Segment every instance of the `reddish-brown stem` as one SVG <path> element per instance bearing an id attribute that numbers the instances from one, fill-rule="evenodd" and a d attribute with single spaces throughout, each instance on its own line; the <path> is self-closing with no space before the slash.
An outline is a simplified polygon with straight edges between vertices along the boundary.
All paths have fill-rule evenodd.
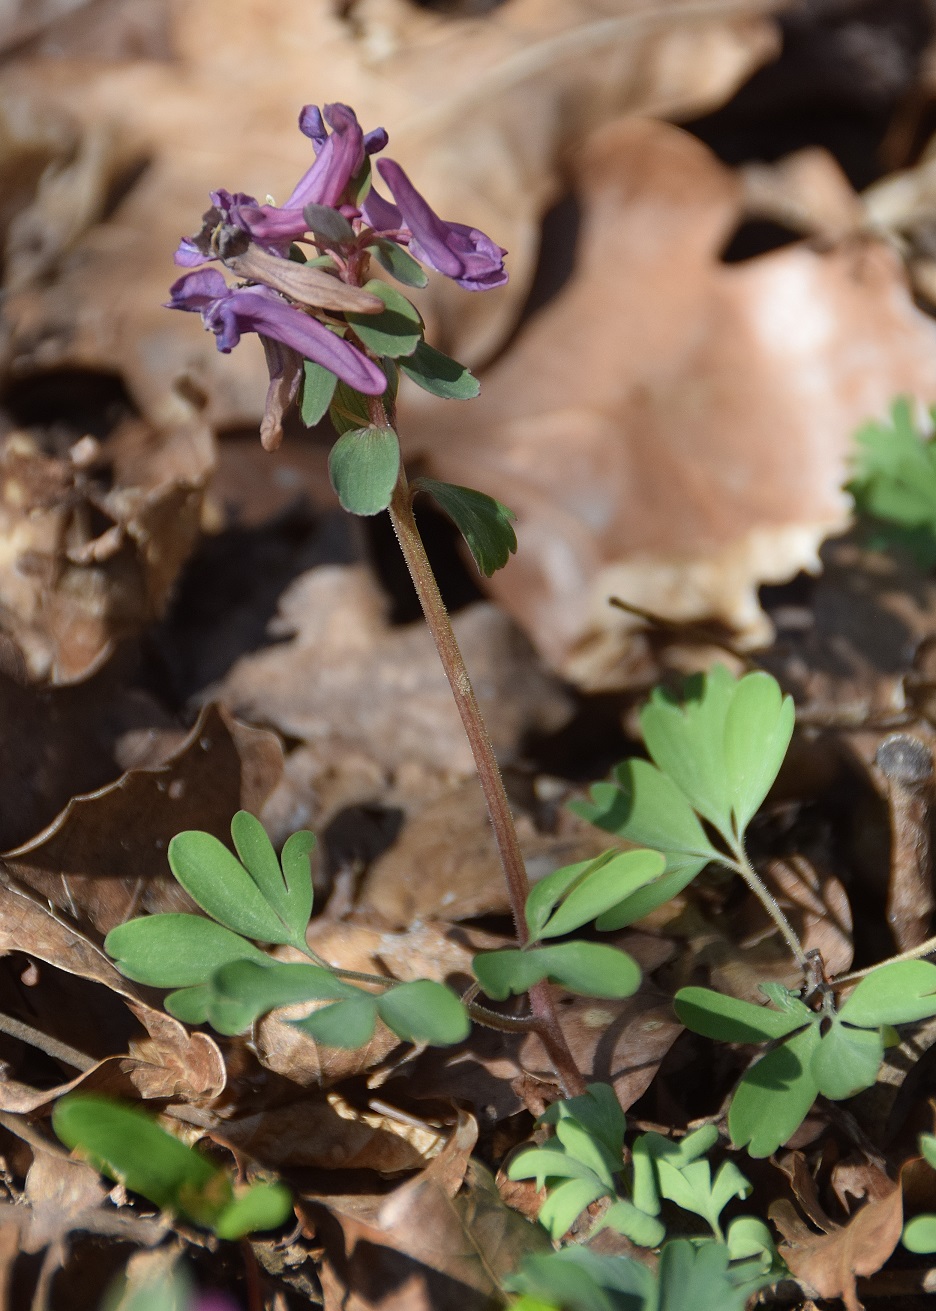
<path id="1" fill-rule="evenodd" d="M 506 881 L 518 940 L 522 947 L 530 940 L 524 913 L 529 887 L 526 870 L 499 767 L 458 645 L 412 511 L 412 496 L 402 464 L 388 512 L 469 740 Z M 534 1022 L 533 1029 L 544 1046 L 567 1097 L 584 1093 L 586 1085 L 568 1046 L 557 1017 L 550 985 L 544 981 L 530 989 L 530 1001 Z M 389 423 L 382 402 L 372 402 L 372 421 L 381 426 Z"/>

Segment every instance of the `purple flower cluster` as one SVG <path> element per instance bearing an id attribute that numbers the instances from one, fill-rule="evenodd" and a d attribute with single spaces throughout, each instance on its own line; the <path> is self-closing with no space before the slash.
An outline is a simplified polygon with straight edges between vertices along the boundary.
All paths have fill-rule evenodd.
<path id="1" fill-rule="evenodd" d="M 211 193 L 212 207 L 204 214 L 202 231 L 181 241 L 174 262 L 189 269 L 217 259 L 250 281 L 232 288 L 217 270 L 201 268 L 176 280 L 168 307 L 201 313 L 205 326 L 216 334 L 218 350 L 229 352 L 245 332 L 256 332 L 265 346 L 271 379 L 261 437 L 269 448 L 279 444 L 283 409 L 296 394 L 302 375 L 302 359 L 314 361 L 366 395 L 381 395 L 388 384 L 378 364 L 342 335 L 341 320 L 323 321 L 322 311 L 343 308 L 375 313 L 384 307 L 375 297 L 344 303 L 338 291 L 362 286 L 369 260 L 368 248 L 381 241 L 406 247 L 414 258 L 471 291 L 495 288 L 508 280 L 503 262 L 504 250 L 479 230 L 442 220 L 413 186 L 402 168 L 390 158 L 378 161 L 377 168 L 394 199 L 387 200 L 370 185 L 370 156 L 384 150 L 389 138 L 382 127 L 364 134 L 352 109 L 339 103 L 319 108 L 307 105 L 300 114 L 299 128 L 312 141 L 316 158 L 282 207 L 260 203 L 252 196 L 220 190 Z M 289 258 L 292 244 L 308 239 L 328 256 L 327 274 L 298 280 L 296 263 Z M 313 212 L 336 211 L 330 224 L 316 223 Z M 321 294 L 328 283 L 333 293 Z"/>

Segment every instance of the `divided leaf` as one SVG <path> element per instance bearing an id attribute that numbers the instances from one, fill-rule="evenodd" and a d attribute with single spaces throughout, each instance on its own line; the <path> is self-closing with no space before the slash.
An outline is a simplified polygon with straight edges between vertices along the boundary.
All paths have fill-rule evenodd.
<path id="1" fill-rule="evenodd" d="M 338 439 L 331 450 L 328 463 L 330 479 L 343 508 L 352 514 L 366 516 L 378 514 L 389 506 L 399 473 L 400 453 L 398 437 L 392 428 L 369 426 L 346 431 Z"/>
<path id="2" fill-rule="evenodd" d="M 466 1008 L 450 989 L 441 983 L 429 980 L 415 980 L 389 989 L 377 999 L 377 1011 L 383 1021 L 397 1036 L 409 1042 L 439 1046 L 456 1044 L 467 1038 L 470 1031 L 470 1021 Z"/>
<path id="3" fill-rule="evenodd" d="M 757 1158 L 770 1156 L 789 1139 L 808 1114 L 818 1093 L 818 1085 L 812 1069 L 812 1061 L 820 1042 L 819 1024 L 812 1024 L 762 1058 L 746 1072 L 733 1097 L 728 1117 L 729 1132 L 735 1147 L 746 1146 L 750 1155 Z"/>
<path id="4" fill-rule="evenodd" d="M 884 1024 L 896 1025 L 920 1020 L 936 1015 L 936 965 L 922 960 L 907 960 L 883 965 L 860 981 L 839 1011 L 840 1018 L 846 1023 L 863 1027 L 872 1027 Z"/>
<path id="5" fill-rule="evenodd" d="M 779 1039 L 808 1024 L 813 1023 L 817 1017 L 801 1002 L 785 1011 L 779 1011 L 699 987 L 687 987 L 679 990 L 674 997 L 674 1008 L 680 1021 L 689 1029 L 704 1036 L 730 1042 L 756 1043 Z"/>
<path id="6" fill-rule="evenodd" d="M 527 900 L 526 913 L 527 923 L 533 940 L 563 935 L 576 929 L 617 906 L 638 889 L 660 878 L 665 866 L 665 859 L 660 853 L 647 850 L 637 850 L 624 853 L 607 852 L 591 862 L 582 862 L 556 871 L 535 885 Z"/>
<path id="7" fill-rule="evenodd" d="M 265 954 L 244 938 L 212 920 L 194 914 L 168 913 L 145 916 L 127 922 L 112 929 L 105 938 L 104 949 L 114 960 L 121 973 L 137 982 L 156 987 L 184 988 L 205 982 L 214 972 L 230 962 L 243 959 L 266 960 Z"/>
<path id="8" fill-rule="evenodd" d="M 480 954 L 474 957 L 473 968 L 480 984 L 489 997 L 502 1001 L 510 995 L 526 992 L 535 984 L 547 978 L 570 991 L 596 997 L 619 998 L 632 995 L 640 985 L 640 971 L 635 961 L 623 951 L 605 945 L 575 941 L 526 951 L 514 949 Z"/>
<path id="9" fill-rule="evenodd" d="M 476 490 L 427 478 L 418 478 L 414 484 L 417 489 L 429 493 L 452 520 L 464 538 L 482 575 L 488 577 L 507 564 L 510 555 L 517 551 L 517 540 L 512 524 L 516 517 L 513 512 L 490 496 Z"/>

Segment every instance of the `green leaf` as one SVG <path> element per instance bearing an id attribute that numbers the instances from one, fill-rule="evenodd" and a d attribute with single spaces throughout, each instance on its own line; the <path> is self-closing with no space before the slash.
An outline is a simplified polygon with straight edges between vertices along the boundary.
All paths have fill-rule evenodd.
<path id="1" fill-rule="evenodd" d="M 742 836 L 748 824 L 761 805 L 778 774 L 792 737 L 795 715 L 792 697 L 784 697 L 776 680 L 764 672 L 754 672 L 743 677 L 736 685 L 727 713 L 724 729 L 725 763 L 737 834 Z"/>
<path id="2" fill-rule="evenodd" d="M 540 930 L 539 938 L 555 937 L 571 932 L 615 907 L 627 896 L 662 876 L 665 865 L 665 857 L 657 852 L 639 849 L 634 851 L 616 854 L 593 869 L 584 871 L 578 882 L 568 891 L 559 907 Z"/>
<path id="3" fill-rule="evenodd" d="M 403 373 L 424 390 L 442 398 L 462 400 L 472 399 L 480 393 L 480 384 L 468 368 L 429 345 L 425 341 L 421 341 L 412 355 L 400 361 L 400 367 Z"/>
<path id="4" fill-rule="evenodd" d="M 339 380 L 335 389 L 334 397 L 330 409 L 330 416 L 332 423 L 339 435 L 370 426 L 371 421 L 367 397 L 353 388 Z"/>
<path id="5" fill-rule="evenodd" d="M 668 869 L 673 868 L 672 854 L 706 862 L 724 860 L 722 853 L 712 846 L 684 794 L 668 775 L 647 761 L 632 759 L 622 763 L 614 773 L 618 784 L 611 794 L 593 788 L 598 814 L 589 813 L 589 807 L 578 804 L 572 808 L 595 823 L 638 845 L 667 853 Z"/>
<path id="6" fill-rule="evenodd" d="M 207 982 L 170 992 L 164 999 L 163 1005 L 168 1013 L 183 1023 L 195 1026 L 207 1023 L 212 999 L 212 990 Z"/>
<path id="7" fill-rule="evenodd" d="M 709 1161 L 696 1160 L 677 1169 L 664 1158 L 656 1162 L 660 1189 L 663 1197 L 675 1203 L 683 1209 L 700 1216 L 706 1220 L 718 1238 L 722 1237 L 719 1219 L 722 1210 L 734 1198 L 744 1198 L 750 1195 L 753 1187 L 732 1161 L 723 1162 L 713 1182 Z"/>
<path id="8" fill-rule="evenodd" d="M 911 1252 L 918 1254 L 930 1254 L 936 1251 L 936 1214 L 920 1214 L 908 1221 L 903 1230 L 902 1241 L 905 1248 Z"/>
<path id="9" fill-rule="evenodd" d="M 936 1170 L 936 1136 L 928 1134 L 921 1134 L 919 1141 L 919 1145 L 922 1157 Z"/>
<path id="10" fill-rule="evenodd" d="M 592 1180 L 597 1178 L 589 1166 L 564 1152 L 555 1140 L 551 1140 L 544 1147 L 524 1150 L 508 1166 L 508 1176 L 511 1180 L 530 1178 L 535 1179 L 538 1192 L 551 1181 L 570 1178 L 582 1180 Z"/>
<path id="11" fill-rule="evenodd" d="M 841 1100 L 852 1096 L 875 1083 L 884 1053 L 884 1045 L 880 1030 L 853 1028 L 842 1023 L 840 1017 L 836 1017 L 823 1037 L 812 1059 L 812 1072 L 820 1093 L 833 1100 Z"/>
<path id="12" fill-rule="evenodd" d="M 254 815 L 242 810 L 235 815 L 231 824 L 232 837 L 238 856 L 266 900 L 286 926 L 293 931 L 292 943 L 301 950 L 305 945 L 305 935 L 313 904 L 312 883 L 308 855 L 315 846 L 315 836 L 307 831 L 293 834 L 284 848 L 282 867 L 263 825 Z"/>
<path id="13" fill-rule="evenodd" d="M 697 812 L 707 819 L 726 837 L 730 835 L 732 800 L 725 762 L 725 729 L 727 714 L 736 686 L 734 678 L 724 666 L 717 665 L 705 676 L 697 676 L 687 681 L 682 704 L 676 703 L 663 688 L 655 689 L 639 717 L 647 750 L 657 767 L 669 778 Z"/>
<path id="14" fill-rule="evenodd" d="M 452 520 L 464 538 L 481 574 L 488 577 L 507 564 L 510 555 L 517 551 L 517 540 L 512 524 L 516 517 L 513 512 L 490 496 L 476 490 L 427 478 L 418 478 L 413 485 L 419 490 L 429 493 Z"/>
<path id="15" fill-rule="evenodd" d="M 553 1102 L 538 1119 L 537 1125 L 556 1125 L 561 1120 L 572 1119 L 585 1128 L 591 1136 L 602 1144 L 616 1163 L 614 1168 L 620 1171 L 626 1127 L 626 1118 L 613 1088 L 608 1083 L 593 1083 L 588 1085 L 586 1093 L 572 1098 Z"/>
<path id="16" fill-rule="evenodd" d="M 350 513 L 362 516 L 372 516 L 389 507 L 399 472 L 400 452 L 397 436 L 392 428 L 369 426 L 345 432 L 334 445 L 329 456 L 329 475 L 342 507 Z"/>
<path id="17" fill-rule="evenodd" d="M 746 1072 L 733 1097 L 728 1117 L 729 1132 L 735 1147 L 745 1146 L 752 1157 L 761 1158 L 771 1155 L 790 1138 L 808 1114 L 818 1093 L 818 1087 L 812 1069 L 812 1061 L 820 1041 L 819 1024 L 812 1024 L 765 1056 Z"/>
<path id="18" fill-rule="evenodd" d="M 402 284 L 416 288 L 424 288 L 428 282 L 428 277 L 423 268 L 407 251 L 396 243 L 388 240 L 379 240 L 373 245 L 368 247 L 369 252 L 373 255 L 381 266 Z"/>
<path id="19" fill-rule="evenodd" d="M 659 1268 L 659 1302 L 655 1311 L 743 1311 L 751 1294 L 768 1281 L 764 1278 L 743 1279 L 739 1272 L 729 1268 L 729 1253 L 724 1245 L 711 1241 L 696 1244 L 687 1239 L 679 1239 L 662 1246 Z"/>
<path id="20" fill-rule="evenodd" d="M 901 397 L 893 404 L 891 423 L 870 422 L 856 434 L 855 476 L 848 486 L 861 513 L 879 521 L 880 529 L 874 536 L 873 545 L 885 548 L 899 547 L 910 551 L 922 568 L 931 569 L 936 561 L 936 444 L 931 437 L 924 440 L 916 430 L 910 400 Z"/>
<path id="21" fill-rule="evenodd" d="M 674 1008 L 680 1021 L 694 1032 L 723 1041 L 748 1043 L 763 1042 L 783 1037 L 806 1024 L 814 1022 L 817 1018 L 801 1001 L 798 1008 L 783 1012 L 718 993 L 702 987 L 687 987 L 679 990 L 674 999 Z"/>
<path id="22" fill-rule="evenodd" d="M 639 1246 L 650 1248 L 658 1247 L 665 1237 L 666 1231 L 665 1226 L 655 1217 L 644 1212 L 631 1202 L 625 1199 L 620 1199 L 611 1205 L 602 1218 L 595 1232 L 605 1228 L 610 1228 L 626 1237 Z"/>
<path id="23" fill-rule="evenodd" d="M 782 1266 L 778 1256 L 771 1231 L 764 1222 L 754 1216 L 741 1216 L 735 1218 L 729 1225 L 726 1236 L 726 1243 L 731 1260 L 736 1261 L 756 1257 L 760 1268 L 763 1274 L 779 1272 Z"/>
<path id="24" fill-rule="evenodd" d="M 298 1028 L 318 1042 L 326 1046 L 342 1049 L 353 1050 L 367 1045 L 373 1036 L 377 1018 L 377 1006 L 375 997 L 362 992 L 354 999 L 343 1000 L 320 1008 L 304 1019 L 291 1022 Z"/>
<path id="25" fill-rule="evenodd" d="M 839 1011 L 840 1018 L 849 1024 L 870 1028 L 885 1024 L 901 1024 L 916 1021 L 936 1015 L 936 965 L 920 960 L 910 960 L 883 965 L 861 980 Z"/>
<path id="26" fill-rule="evenodd" d="M 422 339 L 423 329 L 421 316 L 412 304 L 397 290 L 379 279 L 371 279 L 365 285 L 364 289 L 383 300 L 387 308 L 379 314 L 363 314 L 355 312 L 347 312 L 344 317 L 352 324 L 357 335 L 367 348 L 376 354 L 393 358 L 412 355 Z"/>
<path id="27" fill-rule="evenodd" d="M 575 941 L 529 950 L 506 950 L 481 954 L 474 957 L 473 968 L 481 986 L 488 996 L 500 1000 L 510 995 L 527 992 L 535 983 L 547 978 L 573 992 L 601 998 L 619 998 L 632 995 L 639 987 L 640 971 L 635 961 L 624 952 L 605 945 Z"/>
<path id="28" fill-rule="evenodd" d="M 579 1216 L 591 1203 L 606 1195 L 608 1190 L 596 1179 L 591 1180 L 569 1180 L 561 1184 L 551 1192 L 542 1206 L 537 1218 L 553 1239 L 557 1241 L 568 1231 Z"/>
<path id="29" fill-rule="evenodd" d="M 161 1128 L 145 1112 L 101 1096 L 81 1094 L 69 1096 L 58 1102 L 53 1113 L 53 1127 L 60 1140 L 72 1151 L 78 1151 L 95 1169 L 149 1199 L 160 1209 L 180 1214 L 208 1228 L 232 1198 L 232 1187 L 226 1175 L 198 1153 Z"/>
<path id="30" fill-rule="evenodd" d="M 540 932 L 563 895 L 588 872 L 598 869 L 616 854 L 611 848 L 595 858 L 578 862 L 556 869 L 536 882 L 528 895 L 525 907 L 525 917 L 531 941 L 539 940 Z"/>
<path id="31" fill-rule="evenodd" d="M 656 1290 L 654 1275 L 642 1264 L 628 1257 L 602 1256 L 575 1243 L 556 1252 L 527 1257 L 517 1272 L 502 1281 L 508 1291 L 524 1294 L 527 1300 L 525 1308 L 546 1306 L 564 1311 L 656 1311 Z"/>
<path id="32" fill-rule="evenodd" d="M 622 1160 L 620 1155 L 611 1153 L 601 1141 L 591 1135 L 587 1128 L 573 1118 L 565 1117 L 560 1119 L 556 1126 L 556 1136 L 566 1153 L 583 1163 L 605 1186 L 608 1192 L 614 1191 L 614 1175 L 622 1169 Z"/>
<path id="33" fill-rule="evenodd" d="M 212 1227 L 219 1238 L 235 1241 L 251 1233 L 278 1228 L 288 1220 L 294 1211 L 291 1192 L 281 1183 L 255 1183 L 239 1194 L 220 1214 Z"/>
<path id="34" fill-rule="evenodd" d="M 314 427 L 323 419 L 332 403 L 338 381 L 336 375 L 316 362 L 304 358 L 303 363 L 304 374 L 301 405 L 301 418 L 306 427 Z"/>
<path id="35" fill-rule="evenodd" d="M 217 921 L 245 937 L 272 943 L 292 943 L 294 935 L 291 928 L 285 924 L 246 869 L 218 839 L 206 832 L 186 831 L 172 838 L 168 850 L 169 863 L 175 877 L 197 904 Z"/>
<path id="36" fill-rule="evenodd" d="M 349 221 L 337 210 L 327 206 L 318 204 L 309 204 L 304 207 L 303 214 L 310 232 L 322 243 L 338 245 L 355 240 L 355 234 Z"/>
<path id="37" fill-rule="evenodd" d="M 645 917 L 658 907 L 673 899 L 684 889 L 709 862 L 707 858 L 689 859 L 667 853 L 665 857 L 667 865 L 667 872 L 650 884 L 633 893 L 616 906 L 603 914 L 596 920 L 596 927 L 601 931 L 616 930 L 629 925 Z M 685 864 L 676 863 L 685 859 Z"/>
<path id="38" fill-rule="evenodd" d="M 263 965 L 250 961 L 237 961 L 223 967 L 214 974 L 209 984 L 210 998 L 208 1017 L 213 1026 L 223 1033 L 234 1034 L 244 1032 L 260 1016 L 280 1007 L 310 1001 L 369 998 L 369 994 L 338 978 L 326 968 L 312 964 L 271 962 L 268 957 Z"/>
<path id="39" fill-rule="evenodd" d="M 429 980 L 417 980 L 390 988 L 376 1000 L 377 1012 L 385 1024 L 398 1036 L 407 1041 L 441 1046 L 456 1044 L 466 1039 L 470 1031 L 470 1022 L 466 1008 L 450 989 L 440 983 Z"/>
<path id="40" fill-rule="evenodd" d="M 105 939 L 104 949 L 114 960 L 121 973 L 137 982 L 156 987 L 182 987 L 203 983 L 220 967 L 232 961 L 243 959 L 266 960 L 265 954 L 244 938 L 215 922 L 198 915 L 181 913 L 168 913 L 140 917 L 112 929 Z"/>

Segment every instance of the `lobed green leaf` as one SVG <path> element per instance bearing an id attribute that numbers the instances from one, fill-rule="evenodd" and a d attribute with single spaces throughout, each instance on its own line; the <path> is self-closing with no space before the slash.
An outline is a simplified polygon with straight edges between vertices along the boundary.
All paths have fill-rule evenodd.
<path id="1" fill-rule="evenodd" d="M 468 1037 L 471 1027 L 467 1010 L 459 998 L 443 984 L 430 980 L 417 980 L 390 988 L 375 1000 L 380 1019 L 398 1036 L 408 1042 L 440 1046 L 456 1044 Z"/>
<path id="2" fill-rule="evenodd" d="M 818 1087 L 811 1064 L 820 1042 L 819 1024 L 812 1024 L 762 1058 L 746 1072 L 732 1099 L 728 1117 L 729 1132 L 735 1147 L 746 1147 L 752 1157 L 760 1158 L 770 1156 L 790 1138 L 808 1114 L 818 1093 Z"/>
<path id="3" fill-rule="evenodd" d="M 427 478 L 418 478 L 414 484 L 415 489 L 429 493 L 452 520 L 464 538 L 479 570 L 487 578 L 507 564 L 510 555 L 517 551 L 517 540 L 512 524 L 516 517 L 513 512 L 490 496 L 476 490 Z"/>
<path id="4" fill-rule="evenodd" d="M 481 986 L 488 996 L 501 1001 L 510 995 L 526 992 L 535 984 L 547 978 L 570 991 L 603 998 L 618 998 L 632 995 L 640 985 L 640 971 L 635 961 L 625 953 L 605 945 L 575 941 L 526 951 L 518 949 L 484 953 L 474 957 L 473 968 Z"/>
<path id="5" fill-rule="evenodd" d="M 936 965 L 920 960 L 907 960 L 883 965 L 860 981 L 839 1010 L 839 1017 L 848 1024 L 870 1028 L 885 1024 L 902 1024 L 920 1020 L 936 1015 Z"/>
<path id="6" fill-rule="evenodd" d="M 480 384 L 468 368 L 429 345 L 422 340 L 411 355 L 400 360 L 399 366 L 402 372 L 425 391 L 445 399 L 467 400 L 476 397 L 480 391 Z"/>
<path id="7" fill-rule="evenodd" d="M 104 949 L 114 960 L 121 973 L 137 982 L 151 986 L 181 988 L 204 983 L 218 969 L 234 960 L 249 959 L 265 961 L 266 955 L 243 937 L 218 923 L 198 915 L 181 913 L 146 915 L 113 928 L 105 938 Z"/>
<path id="8" fill-rule="evenodd" d="M 678 990 L 674 999 L 674 1008 L 680 1021 L 692 1031 L 721 1041 L 751 1043 L 781 1038 L 806 1024 L 813 1023 L 817 1018 L 801 1001 L 797 1008 L 782 1012 L 699 987 L 689 987 Z"/>
<path id="9" fill-rule="evenodd" d="M 386 308 L 383 312 L 375 314 L 346 312 L 345 317 L 354 327 L 354 331 L 366 347 L 378 355 L 394 358 L 412 355 L 423 338 L 423 324 L 420 314 L 410 302 L 392 286 L 378 279 L 370 279 L 363 289 L 383 300 Z"/>
<path id="10" fill-rule="evenodd" d="M 372 516 L 386 509 L 390 504 L 400 468 L 400 450 L 397 436 L 392 428 L 369 426 L 344 432 L 332 447 L 328 463 L 330 480 L 344 509 L 353 514 L 361 516 Z"/>

